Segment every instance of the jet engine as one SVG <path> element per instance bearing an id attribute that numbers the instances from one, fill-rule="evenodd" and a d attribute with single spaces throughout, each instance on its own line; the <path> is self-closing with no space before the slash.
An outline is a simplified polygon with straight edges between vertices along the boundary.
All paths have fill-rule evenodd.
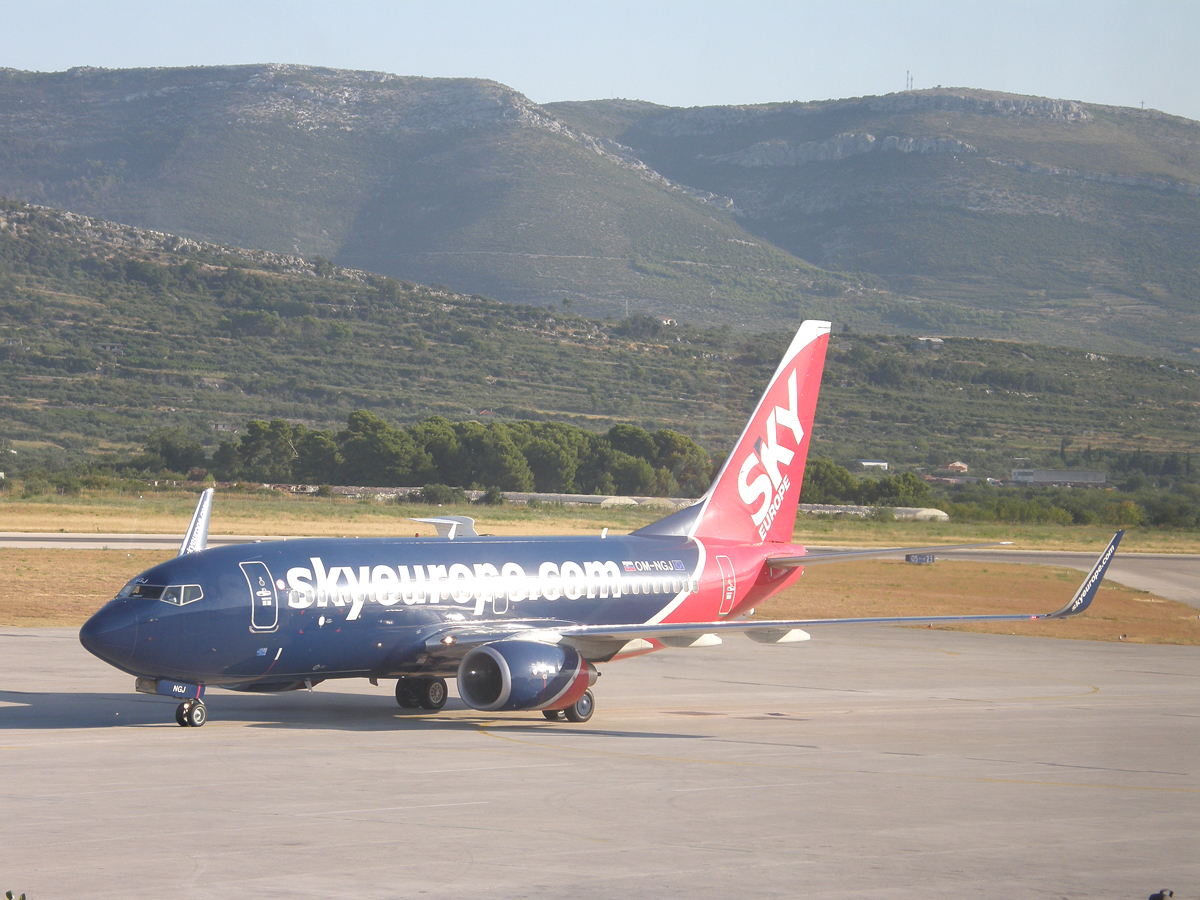
<path id="1" fill-rule="evenodd" d="M 597 678 L 597 669 L 570 647 L 524 640 L 504 640 L 474 648 L 465 655 L 458 669 L 457 680 L 459 695 L 468 706 L 483 711 L 542 709 L 565 709 L 580 699 Z"/>

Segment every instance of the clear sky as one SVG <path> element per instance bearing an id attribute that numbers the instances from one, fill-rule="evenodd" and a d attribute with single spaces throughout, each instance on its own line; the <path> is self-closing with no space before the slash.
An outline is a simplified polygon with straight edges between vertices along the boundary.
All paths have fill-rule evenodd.
<path id="1" fill-rule="evenodd" d="M 1140 104 L 1200 120 L 1200 2 L 989 2 L 737 2 L 480 2 L 226 1 L 105 3 L 101 0 L 0 0 L 0 66 L 49 72 L 86 64 L 111 68 L 283 62 L 383 71 L 408 75 L 485 77 L 506 83 L 538 101 L 627 97 L 680 106 L 836 98 L 901 91 L 910 70 L 916 87 L 963 86 L 1130 106 Z"/>

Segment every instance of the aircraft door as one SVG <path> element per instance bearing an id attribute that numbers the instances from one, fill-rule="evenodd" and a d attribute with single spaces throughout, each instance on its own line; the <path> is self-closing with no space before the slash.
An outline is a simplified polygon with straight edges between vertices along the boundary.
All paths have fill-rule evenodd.
<path id="1" fill-rule="evenodd" d="M 728 614 L 733 607 L 736 596 L 736 577 L 733 565 L 728 556 L 718 555 L 716 559 L 722 576 L 722 594 L 719 614 L 723 616 Z"/>
<path id="2" fill-rule="evenodd" d="M 263 562 L 242 562 L 240 566 L 249 586 L 252 612 L 250 630 L 254 632 L 268 632 L 276 630 L 278 623 L 278 598 L 271 574 Z"/>

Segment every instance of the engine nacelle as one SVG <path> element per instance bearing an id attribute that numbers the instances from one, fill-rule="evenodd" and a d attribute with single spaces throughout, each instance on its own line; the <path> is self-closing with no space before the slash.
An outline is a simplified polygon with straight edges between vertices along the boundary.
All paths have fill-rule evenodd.
<path id="1" fill-rule="evenodd" d="M 564 709 L 575 703 L 596 680 L 598 671 L 571 647 L 521 640 L 504 640 L 474 648 L 465 655 L 458 669 L 457 682 L 459 695 L 468 706 L 483 711 L 542 709 Z"/>

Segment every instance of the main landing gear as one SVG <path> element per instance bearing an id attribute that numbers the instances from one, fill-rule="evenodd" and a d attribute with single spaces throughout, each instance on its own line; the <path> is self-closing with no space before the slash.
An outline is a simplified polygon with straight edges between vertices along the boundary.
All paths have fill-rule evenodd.
<path id="1" fill-rule="evenodd" d="M 177 707 L 175 715 L 176 722 L 181 726 L 202 727 L 207 719 L 207 711 L 203 702 L 197 699 L 184 701 Z"/>
<path id="2" fill-rule="evenodd" d="M 572 705 L 562 710 L 552 710 L 548 709 L 542 710 L 544 718 L 551 721 L 557 721 L 563 718 L 572 723 L 580 723 L 587 722 L 592 717 L 594 710 L 594 697 L 590 689 L 585 691 L 584 695 Z"/>
<path id="3" fill-rule="evenodd" d="M 448 690 L 446 680 L 440 677 L 400 677 L 396 687 L 396 700 L 400 707 L 407 709 L 423 708 L 428 711 L 436 712 L 444 707 L 448 696 Z"/>

